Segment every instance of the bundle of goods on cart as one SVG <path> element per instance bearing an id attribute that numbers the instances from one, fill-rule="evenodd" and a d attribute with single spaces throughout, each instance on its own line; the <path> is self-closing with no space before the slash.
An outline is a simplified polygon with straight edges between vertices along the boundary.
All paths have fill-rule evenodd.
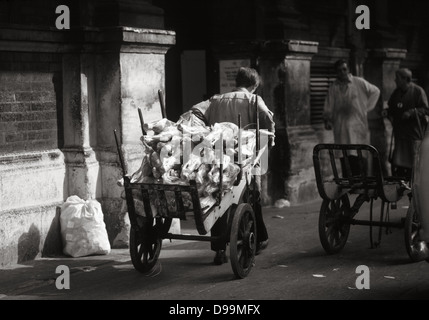
<path id="1" fill-rule="evenodd" d="M 189 184 L 191 180 L 196 182 L 201 205 L 202 208 L 211 208 L 216 202 L 217 194 L 231 189 L 242 168 L 250 164 L 253 158 L 256 144 L 256 135 L 255 130 L 243 130 L 233 123 L 229 122 L 216 123 L 212 126 L 207 126 L 182 117 L 178 122 L 173 122 L 165 118 L 152 122 L 143 124 L 144 135 L 140 138 L 144 149 L 143 158 L 139 169 L 130 176 L 130 183 L 166 184 L 185 185 Z M 185 206 L 192 206 L 191 198 L 184 195 Z M 174 207 L 174 197 L 166 200 Z M 152 209 L 156 209 L 155 204 Z"/>

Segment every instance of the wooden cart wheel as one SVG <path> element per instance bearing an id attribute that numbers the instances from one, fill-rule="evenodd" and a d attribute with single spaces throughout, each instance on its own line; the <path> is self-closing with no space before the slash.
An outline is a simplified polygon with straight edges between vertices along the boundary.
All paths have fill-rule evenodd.
<path id="1" fill-rule="evenodd" d="M 350 203 L 347 193 L 340 198 L 335 200 L 323 200 L 320 211 L 319 218 L 319 236 L 322 246 L 327 253 L 330 254 L 339 253 L 345 245 L 349 235 L 350 229 L 350 223 L 348 220 L 350 208 Z"/>
<path id="2" fill-rule="evenodd" d="M 141 227 L 139 232 L 135 227 L 131 226 L 130 235 L 130 254 L 133 265 L 136 270 L 142 273 L 146 273 L 152 270 L 156 264 L 162 247 L 162 241 L 163 237 L 168 231 L 171 225 L 172 218 L 155 218 L 138 217 L 138 222 Z"/>
<path id="3" fill-rule="evenodd" d="M 254 264 L 256 248 L 256 220 L 254 212 L 250 204 L 243 203 L 238 206 L 233 215 L 230 238 L 230 256 L 232 269 L 237 278 L 245 278 L 250 272 Z"/>
<path id="4" fill-rule="evenodd" d="M 420 227 L 420 223 L 418 217 L 417 212 L 414 207 L 413 203 L 411 200 L 407 213 L 405 221 L 404 228 L 405 244 L 406 250 L 410 258 L 414 262 L 418 262 L 427 259 L 428 252 L 426 247 L 422 246 L 427 250 L 422 250 L 421 243 L 418 237 Z"/>

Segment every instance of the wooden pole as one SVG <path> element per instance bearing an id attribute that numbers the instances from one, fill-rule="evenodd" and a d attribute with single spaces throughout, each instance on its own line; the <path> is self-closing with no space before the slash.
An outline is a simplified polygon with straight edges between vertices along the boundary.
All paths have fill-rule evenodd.
<path id="1" fill-rule="evenodd" d="M 138 108 L 138 111 L 140 120 L 141 128 L 143 136 L 147 135 L 146 134 L 145 130 L 144 129 L 144 122 L 142 113 L 141 108 Z"/>
<path id="2" fill-rule="evenodd" d="M 162 115 L 162 118 L 167 118 L 166 111 L 165 103 L 164 98 L 163 92 L 160 88 L 158 91 L 158 94 L 160 102 Z"/>
<path id="3" fill-rule="evenodd" d="M 123 158 L 122 153 L 118 139 L 117 134 L 116 128 L 114 131 L 115 140 L 117 148 L 120 161 L 120 163 L 122 168 L 123 174 L 124 177 L 126 173 L 126 172 Z"/>

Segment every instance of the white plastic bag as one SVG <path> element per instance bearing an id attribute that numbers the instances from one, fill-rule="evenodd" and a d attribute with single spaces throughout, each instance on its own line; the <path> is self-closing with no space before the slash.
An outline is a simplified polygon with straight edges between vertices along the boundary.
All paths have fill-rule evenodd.
<path id="1" fill-rule="evenodd" d="M 110 253 L 111 248 L 107 233 L 103 214 L 100 203 L 95 200 L 84 200 L 75 195 L 67 198 L 66 202 L 62 205 L 60 218 L 61 232 L 63 243 L 63 253 L 75 257 L 79 257 L 91 255 L 104 255 Z"/>

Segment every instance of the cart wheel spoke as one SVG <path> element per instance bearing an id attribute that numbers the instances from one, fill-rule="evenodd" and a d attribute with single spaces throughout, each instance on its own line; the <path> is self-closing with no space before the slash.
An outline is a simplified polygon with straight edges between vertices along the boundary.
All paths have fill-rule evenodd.
<path id="1" fill-rule="evenodd" d="M 334 233 L 333 236 L 334 242 L 334 246 L 338 245 L 340 242 L 341 236 L 340 238 L 341 233 L 340 230 L 336 230 L 338 231 Z"/>
<path id="2" fill-rule="evenodd" d="M 148 252 L 146 251 L 142 253 L 142 258 L 141 260 L 143 264 L 147 264 L 148 262 Z"/>
<path id="3" fill-rule="evenodd" d="M 251 263 L 251 258 L 250 260 L 251 252 L 250 250 L 243 249 L 241 250 L 240 251 L 240 256 L 239 258 L 240 266 L 241 264 L 244 268 L 248 268 L 249 267 L 249 263 Z"/>
<path id="4" fill-rule="evenodd" d="M 238 260 L 241 266 L 242 264 L 243 266 L 244 255 L 245 255 L 243 250 L 241 247 L 238 252 Z"/>
<path id="5" fill-rule="evenodd" d="M 144 264 L 147 264 L 149 260 L 153 257 L 153 251 L 151 245 L 147 245 L 147 247 L 143 252 L 143 260 L 142 260 Z"/>
<path id="6" fill-rule="evenodd" d="M 338 243 L 339 239 L 338 234 L 333 232 L 334 233 L 330 233 L 328 236 L 329 243 L 331 247 L 335 247 Z"/>
<path id="7" fill-rule="evenodd" d="M 144 251 L 144 247 L 141 243 L 138 249 L 138 257 L 141 259 L 143 257 Z"/>
<path id="8" fill-rule="evenodd" d="M 327 237 L 331 237 L 334 231 L 334 227 L 333 224 L 331 224 L 327 227 L 326 232 Z"/>
<path id="9" fill-rule="evenodd" d="M 253 229 L 254 223 L 253 221 L 248 221 L 246 229 L 245 228 L 246 234 L 250 234 L 252 229 Z"/>
<path id="10" fill-rule="evenodd" d="M 248 266 L 247 265 L 248 258 L 247 251 L 245 250 L 241 250 L 241 254 L 239 258 L 239 263 L 244 267 Z"/>

